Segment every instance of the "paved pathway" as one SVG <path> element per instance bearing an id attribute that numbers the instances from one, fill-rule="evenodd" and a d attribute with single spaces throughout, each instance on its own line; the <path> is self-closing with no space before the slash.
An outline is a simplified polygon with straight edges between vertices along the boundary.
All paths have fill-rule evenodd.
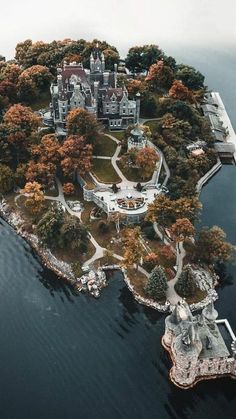
<path id="1" fill-rule="evenodd" d="M 186 252 L 183 245 L 183 242 L 179 242 L 181 243 L 177 243 L 177 250 L 176 248 L 177 258 L 176 263 L 177 269 L 175 277 L 172 280 L 168 281 L 168 288 L 166 297 L 172 305 L 176 305 L 182 298 L 177 294 L 174 287 L 182 271 L 183 267 L 183 260 L 186 254 Z"/>

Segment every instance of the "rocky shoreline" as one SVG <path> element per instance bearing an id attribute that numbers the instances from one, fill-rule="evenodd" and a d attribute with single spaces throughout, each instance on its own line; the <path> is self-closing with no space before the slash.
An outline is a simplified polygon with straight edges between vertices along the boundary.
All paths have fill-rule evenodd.
<path id="1" fill-rule="evenodd" d="M 82 286 L 78 286 L 79 282 L 68 263 L 58 260 L 48 248 L 43 248 L 40 244 L 37 236 L 24 230 L 24 221 L 17 212 L 12 210 L 8 204 L 3 199 L 0 204 L 0 217 L 8 223 L 32 248 L 38 256 L 43 266 L 50 270 L 62 279 L 71 285 L 77 290 L 83 290 Z M 115 265 L 110 269 L 120 269 L 123 275 L 124 281 L 133 295 L 134 299 L 139 303 L 163 313 L 171 312 L 173 308 L 170 302 L 166 301 L 165 304 L 161 304 L 150 299 L 143 297 L 136 292 L 124 268 L 119 267 L 119 265 Z M 218 299 L 218 295 L 214 288 L 208 290 L 208 292 L 206 297 L 200 302 L 190 305 L 191 311 L 196 311 L 202 309 L 212 301 L 216 301 Z M 106 266 L 103 270 L 107 270 Z"/>
<path id="2" fill-rule="evenodd" d="M 51 252 L 49 249 L 40 246 L 38 237 L 36 235 L 29 233 L 24 230 L 24 221 L 17 212 L 12 211 L 12 210 L 4 200 L 0 204 L 0 214 L 1 218 L 9 224 L 33 249 L 40 259 L 43 266 L 49 269 L 53 272 L 60 278 L 64 280 L 73 286 L 75 285 L 76 279 L 71 269 L 70 265 L 57 259 Z"/>

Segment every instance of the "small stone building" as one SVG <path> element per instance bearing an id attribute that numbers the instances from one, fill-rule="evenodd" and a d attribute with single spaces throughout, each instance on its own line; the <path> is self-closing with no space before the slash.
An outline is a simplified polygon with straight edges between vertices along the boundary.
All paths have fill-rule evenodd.
<path id="1" fill-rule="evenodd" d="M 173 364 L 170 373 L 171 381 L 177 386 L 181 388 L 189 388 L 194 386 L 198 381 L 228 376 L 236 379 L 236 338 L 227 320 L 217 320 L 218 314 L 214 307 L 213 302 L 203 309 L 201 314 L 193 316 L 187 303 L 183 300 L 177 304 L 171 314 L 165 318 L 165 333 L 162 339 L 162 343 L 164 347 L 170 354 Z"/>

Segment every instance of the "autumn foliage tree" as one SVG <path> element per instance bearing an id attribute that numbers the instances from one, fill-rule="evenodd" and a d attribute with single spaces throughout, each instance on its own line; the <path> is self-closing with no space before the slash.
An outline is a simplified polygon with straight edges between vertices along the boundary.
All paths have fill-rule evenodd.
<path id="1" fill-rule="evenodd" d="M 146 179 L 150 177 L 154 171 L 156 164 L 159 159 L 159 157 L 157 153 L 154 148 L 149 147 L 145 147 L 145 148 L 140 149 L 137 154 L 135 161 L 135 163 L 138 167 L 140 169 L 141 177 L 142 179 Z"/>
<path id="2" fill-rule="evenodd" d="M 173 235 L 175 238 L 176 242 L 184 241 L 187 237 L 191 237 L 194 236 L 195 230 L 195 229 L 192 223 L 186 218 L 179 218 L 181 219 L 177 219 L 175 223 L 171 226 L 170 230 Z"/>
<path id="3" fill-rule="evenodd" d="M 92 143 L 95 139 L 98 134 L 100 127 L 94 115 L 93 115 L 84 109 L 80 108 L 75 108 L 77 109 L 72 110 L 68 113 L 67 120 L 67 124 L 68 134 L 71 135 L 83 136 L 86 141 Z"/>
<path id="4" fill-rule="evenodd" d="M 150 66 L 148 74 L 145 80 L 147 81 L 150 90 L 153 91 L 157 91 L 161 89 L 169 89 L 174 79 L 174 75 L 173 70 L 169 66 L 165 64 L 163 60 L 159 60 L 154 64 Z"/>
<path id="5" fill-rule="evenodd" d="M 31 150 L 32 156 L 36 157 L 40 162 L 44 163 L 48 163 L 50 162 L 56 164 L 58 163 L 60 159 L 60 155 L 59 151 L 60 145 L 57 138 L 55 134 L 48 134 L 43 136 L 39 144 L 31 146 Z"/>
<path id="6" fill-rule="evenodd" d="M 27 199 L 26 198 L 25 204 L 26 208 L 28 208 L 32 214 L 36 214 L 40 212 L 42 209 L 44 205 L 44 199 L 45 201 L 44 195 L 42 191 L 42 186 L 37 182 L 27 182 L 25 186 L 21 191 L 21 194 L 25 195 Z"/>
<path id="7" fill-rule="evenodd" d="M 198 234 L 197 238 L 195 242 L 196 248 L 196 256 L 202 261 L 208 264 L 213 264 L 217 262 L 226 262 L 235 257 L 236 249 L 233 245 L 226 241 L 226 234 L 221 228 L 217 226 L 213 226 L 212 228 L 203 228 Z"/>
<path id="8" fill-rule="evenodd" d="M 44 66 L 39 65 L 35 65 L 25 70 L 20 74 L 18 83 L 19 95 L 20 99 L 24 101 L 29 103 L 35 99 L 39 94 L 49 88 L 50 83 L 52 79 L 52 75 L 48 68 Z"/>
<path id="9" fill-rule="evenodd" d="M 134 265 L 135 263 L 137 268 L 143 254 L 143 247 L 140 240 L 141 238 L 141 232 L 139 227 L 134 227 L 136 228 L 126 228 L 126 229 L 122 231 L 122 243 L 123 241 L 125 251 L 124 252 L 124 258 L 123 263 L 125 267 L 129 267 Z"/>
<path id="10" fill-rule="evenodd" d="M 77 169 L 80 174 L 85 173 L 91 169 L 92 147 L 90 144 L 86 144 L 85 140 L 82 136 L 76 135 L 69 135 L 66 139 L 62 145 L 59 149 L 59 151 L 61 158 L 61 167 L 63 172 L 65 176 L 72 177 L 75 173 Z"/>
<path id="11" fill-rule="evenodd" d="M 39 183 L 44 187 L 47 187 L 53 185 L 56 172 L 56 165 L 52 163 L 48 162 L 42 162 L 40 161 L 36 162 L 32 160 L 30 160 L 27 166 L 27 170 L 25 174 L 26 180 L 29 182 L 33 182 L 35 181 Z"/>
<path id="12" fill-rule="evenodd" d="M 5 125 L 6 130 L 8 130 L 7 137 L 8 142 L 12 144 L 18 152 L 21 148 L 25 148 L 29 144 L 31 137 L 32 133 L 37 130 L 41 122 L 40 118 L 28 107 L 26 107 L 20 104 L 17 104 L 10 107 L 5 114 L 3 118 L 3 122 Z"/>
<path id="13" fill-rule="evenodd" d="M 186 101 L 193 102 L 194 99 L 193 94 L 183 83 L 181 80 L 174 80 L 174 81 L 169 91 L 169 96 L 174 99 Z"/>
<path id="14" fill-rule="evenodd" d="M 69 182 L 68 182 L 64 184 L 63 185 L 63 193 L 67 196 L 73 195 L 75 192 L 75 188 L 73 184 Z"/>

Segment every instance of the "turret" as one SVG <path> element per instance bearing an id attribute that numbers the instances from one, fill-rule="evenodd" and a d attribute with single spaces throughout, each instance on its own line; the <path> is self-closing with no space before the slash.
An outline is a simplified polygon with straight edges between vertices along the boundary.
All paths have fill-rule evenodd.
<path id="1" fill-rule="evenodd" d="M 105 70 L 105 57 L 103 51 L 101 54 L 101 62 L 102 72 L 106 71 Z"/>
<path id="2" fill-rule="evenodd" d="M 202 313 L 206 320 L 211 321 L 209 322 L 213 322 L 217 319 L 218 315 L 218 312 L 215 310 L 214 305 L 212 300 L 203 310 Z"/>
<path id="3" fill-rule="evenodd" d="M 91 73 L 93 73 L 95 69 L 95 62 L 93 54 L 91 52 L 90 57 L 90 69 Z"/>
<path id="4" fill-rule="evenodd" d="M 57 77 L 58 93 L 62 92 L 63 86 L 62 75 L 60 74 L 58 74 Z"/>

